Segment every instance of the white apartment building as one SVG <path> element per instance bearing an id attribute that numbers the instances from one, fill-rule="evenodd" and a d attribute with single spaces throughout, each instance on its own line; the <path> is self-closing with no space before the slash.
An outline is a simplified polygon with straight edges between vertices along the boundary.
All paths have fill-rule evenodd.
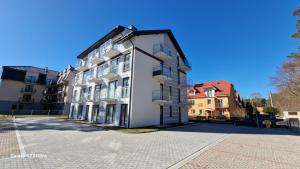
<path id="1" fill-rule="evenodd" d="M 137 127 L 186 122 L 188 121 L 187 92 L 187 82 L 186 77 L 187 73 L 191 68 L 171 30 L 138 30 L 132 26 L 127 27 L 118 26 L 111 31 L 95 43 L 88 48 L 78 56 L 79 63 L 76 69 L 78 72 L 76 76 L 70 112 L 70 118 L 80 119 L 103 124 L 132 128 Z"/>

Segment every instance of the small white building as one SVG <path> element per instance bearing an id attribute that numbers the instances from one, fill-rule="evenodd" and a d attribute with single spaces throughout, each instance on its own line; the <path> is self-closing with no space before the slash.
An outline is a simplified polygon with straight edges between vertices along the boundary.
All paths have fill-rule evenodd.
<path id="1" fill-rule="evenodd" d="M 187 92 L 187 82 L 186 77 L 187 73 L 191 68 L 184 54 L 174 36 L 171 30 L 138 30 L 132 26 L 127 28 L 122 26 L 118 26 L 111 31 L 88 48 L 77 57 L 79 61 L 75 83 L 70 111 L 70 117 L 83 120 L 116 126 L 128 127 L 129 128 L 156 125 L 161 125 L 188 121 Z"/>
<path id="2" fill-rule="evenodd" d="M 300 122 L 300 111 L 283 111 L 283 118 L 285 121 L 289 119 L 293 119 L 294 120 L 298 119 Z"/>

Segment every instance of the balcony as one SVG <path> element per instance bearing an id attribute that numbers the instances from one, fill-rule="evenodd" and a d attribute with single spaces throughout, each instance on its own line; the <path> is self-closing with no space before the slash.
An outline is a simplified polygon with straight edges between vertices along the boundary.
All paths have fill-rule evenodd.
<path id="1" fill-rule="evenodd" d="M 154 44 L 153 52 L 154 56 L 155 56 L 160 59 L 164 61 L 166 61 L 172 59 L 172 54 L 171 54 L 172 52 L 171 51 L 166 45 L 162 44 L 156 44 L 155 46 Z"/>
<path id="2" fill-rule="evenodd" d="M 98 77 L 98 70 L 97 73 L 94 73 L 89 76 L 87 80 L 90 82 L 92 82 L 98 84 L 103 82 L 103 81 L 100 77 L 99 75 Z"/>
<path id="3" fill-rule="evenodd" d="M 25 104 L 30 104 L 34 103 L 34 99 L 32 98 L 21 98 L 20 97 L 19 102 Z"/>
<path id="4" fill-rule="evenodd" d="M 78 71 L 84 71 L 88 69 L 87 65 L 87 61 L 85 61 L 81 60 L 78 65 L 76 69 Z"/>
<path id="5" fill-rule="evenodd" d="M 119 54 L 120 54 L 120 52 L 118 48 L 118 45 L 113 44 L 112 40 L 111 39 L 109 40 L 102 45 L 100 47 L 100 55 L 102 56 L 106 56 L 107 58 L 111 58 Z"/>
<path id="6" fill-rule="evenodd" d="M 93 97 L 88 97 L 87 101 L 89 102 L 98 103 L 101 101 L 100 96 L 101 95 L 97 94 Z"/>
<path id="7" fill-rule="evenodd" d="M 112 79 L 118 76 L 118 67 L 116 66 L 111 66 L 106 69 L 104 69 L 102 76 L 102 78 L 108 79 Z"/>
<path id="8" fill-rule="evenodd" d="M 86 81 L 83 79 L 79 79 L 81 80 L 77 80 L 75 83 L 75 86 L 79 87 L 83 87 L 86 86 Z"/>
<path id="9" fill-rule="evenodd" d="M 156 90 L 152 92 L 152 101 L 157 104 L 161 105 L 166 104 L 170 104 L 172 103 L 171 98 L 171 96 L 167 95 L 169 96 L 163 95 L 163 92 L 159 90 Z"/>
<path id="10" fill-rule="evenodd" d="M 104 61 L 105 61 L 105 57 L 100 55 L 100 53 L 96 53 L 92 58 L 91 56 L 91 63 L 94 64 L 98 64 Z"/>
<path id="11" fill-rule="evenodd" d="M 216 103 L 215 106 L 217 108 L 228 108 L 228 106 L 223 103 Z"/>
<path id="12" fill-rule="evenodd" d="M 188 65 L 184 64 L 180 64 L 178 67 L 179 70 L 186 72 L 191 70 L 191 69 Z"/>
<path id="13" fill-rule="evenodd" d="M 20 92 L 23 93 L 35 93 L 36 91 L 36 89 L 32 88 L 22 88 Z"/>
<path id="14" fill-rule="evenodd" d="M 102 93 L 100 97 L 100 99 L 106 102 L 112 103 L 110 102 L 113 102 L 114 103 L 118 101 L 119 100 L 118 93 L 117 91 L 119 90 L 114 90 L 114 92 L 110 91 L 111 92 Z"/>
<path id="15" fill-rule="evenodd" d="M 156 66 L 158 67 L 154 67 L 153 70 L 153 77 L 157 80 L 161 82 L 168 80 L 171 80 L 172 79 L 171 74 L 172 76 L 172 72 L 169 68 L 162 66 Z"/>

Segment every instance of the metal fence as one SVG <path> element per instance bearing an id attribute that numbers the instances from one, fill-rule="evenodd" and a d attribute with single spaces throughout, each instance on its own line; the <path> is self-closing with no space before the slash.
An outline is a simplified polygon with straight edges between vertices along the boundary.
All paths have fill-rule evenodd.
<path id="1" fill-rule="evenodd" d="M 287 119 L 287 126 L 288 126 L 291 131 L 292 129 L 292 131 L 300 134 L 300 120 L 298 119 Z"/>

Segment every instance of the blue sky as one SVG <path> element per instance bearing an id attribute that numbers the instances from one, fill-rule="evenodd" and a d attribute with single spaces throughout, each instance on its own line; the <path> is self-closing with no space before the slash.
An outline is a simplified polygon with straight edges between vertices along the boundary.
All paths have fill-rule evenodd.
<path id="1" fill-rule="evenodd" d="M 18 0 L 0 0 L 0 65 L 32 65 L 42 67 L 47 67 L 57 70 L 61 70 L 69 64 L 75 65 L 76 61 L 76 56 L 117 25 L 134 25 L 139 29 L 163 29 L 167 28 L 172 30 L 193 67 L 189 75 L 195 83 L 223 79 L 232 82 L 243 97 L 248 97 L 254 92 L 259 92 L 265 96 L 271 90 L 270 77 L 274 75 L 278 66 L 284 61 L 289 53 L 297 49 L 296 42 L 290 35 L 295 32 L 296 18 L 291 14 L 300 4 L 298 0 L 225 0 L 180 0 L 176 1 L 168 0 L 135 1 L 129 0 L 125 1 L 76 0 Z"/>

